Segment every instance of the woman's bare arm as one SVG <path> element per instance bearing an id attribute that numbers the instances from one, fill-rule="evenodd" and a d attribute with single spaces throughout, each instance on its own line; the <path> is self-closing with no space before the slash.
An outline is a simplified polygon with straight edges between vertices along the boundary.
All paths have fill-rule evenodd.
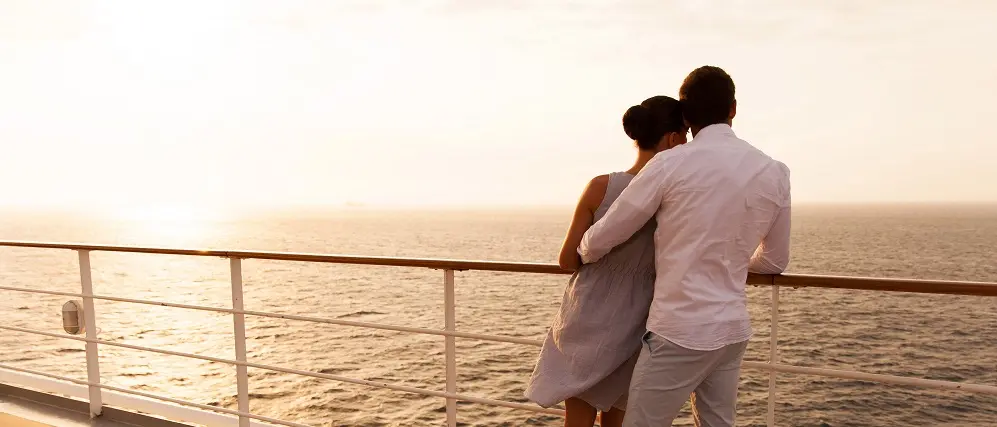
<path id="1" fill-rule="evenodd" d="M 608 175 L 601 175 L 594 178 L 589 182 L 580 198 L 567 233 L 562 245 L 558 258 L 558 263 L 561 268 L 574 271 L 581 265 L 581 259 L 576 251 L 585 232 L 593 223 L 594 214 L 605 196 L 608 184 Z"/>

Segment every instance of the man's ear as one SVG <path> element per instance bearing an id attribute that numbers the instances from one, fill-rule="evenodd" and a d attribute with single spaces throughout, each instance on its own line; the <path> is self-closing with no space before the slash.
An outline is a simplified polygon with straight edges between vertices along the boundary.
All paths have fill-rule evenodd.
<path id="1" fill-rule="evenodd" d="M 729 117 L 728 119 L 729 121 L 733 119 L 736 115 L 737 106 L 737 102 L 735 99 L 731 106 L 729 113 Z"/>

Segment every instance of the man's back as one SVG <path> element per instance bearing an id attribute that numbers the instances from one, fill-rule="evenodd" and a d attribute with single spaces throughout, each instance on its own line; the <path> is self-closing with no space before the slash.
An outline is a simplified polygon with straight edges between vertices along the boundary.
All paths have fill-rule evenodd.
<path id="1" fill-rule="evenodd" d="M 684 347 L 699 350 L 712 350 L 750 338 L 751 332 L 745 294 L 745 284 L 752 256 L 781 212 L 790 206 L 788 168 L 736 137 L 729 126 L 721 124 L 702 129 L 691 143 L 660 156 L 652 167 L 660 169 L 661 205 L 656 216 L 659 226 L 655 236 L 657 275 L 654 300 L 648 322 L 648 329 Z M 788 250 L 780 260 L 767 260 L 784 268 L 788 258 Z"/>

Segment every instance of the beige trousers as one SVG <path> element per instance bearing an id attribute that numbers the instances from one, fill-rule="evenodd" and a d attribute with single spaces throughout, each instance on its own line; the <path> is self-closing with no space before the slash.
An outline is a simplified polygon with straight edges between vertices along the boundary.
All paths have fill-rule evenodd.
<path id="1" fill-rule="evenodd" d="M 684 348 L 650 332 L 645 335 L 643 345 L 632 378 L 624 423 L 624 427 L 669 427 L 686 401 L 692 396 L 693 417 L 697 426 L 708 427 L 731 427 L 735 425 L 736 403 L 741 362 L 747 346 L 747 341 L 730 345 L 711 351 L 699 351 Z"/>

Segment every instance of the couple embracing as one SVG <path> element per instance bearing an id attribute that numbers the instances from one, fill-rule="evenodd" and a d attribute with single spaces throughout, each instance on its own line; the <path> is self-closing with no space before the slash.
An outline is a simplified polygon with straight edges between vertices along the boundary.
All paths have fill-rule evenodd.
<path id="1" fill-rule="evenodd" d="M 638 148 L 637 160 L 630 169 L 593 178 L 581 196 L 559 256 L 559 265 L 576 271 L 567 286 L 560 311 L 553 321 L 526 391 L 527 398 L 546 408 L 565 401 L 567 427 L 592 427 L 599 412 L 602 427 L 668 427 L 690 396 L 696 425 L 712 427 L 733 426 L 741 361 L 752 333 L 745 292 L 747 273 L 781 274 L 789 261 L 790 189 L 788 168 L 736 136 L 731 126 L 736 113 L 734 82 L 721 68 L 706 66 L 690 72 L 679 90 L 679 100 L 657 95 L 625 111 L 622 127 Z"/>

